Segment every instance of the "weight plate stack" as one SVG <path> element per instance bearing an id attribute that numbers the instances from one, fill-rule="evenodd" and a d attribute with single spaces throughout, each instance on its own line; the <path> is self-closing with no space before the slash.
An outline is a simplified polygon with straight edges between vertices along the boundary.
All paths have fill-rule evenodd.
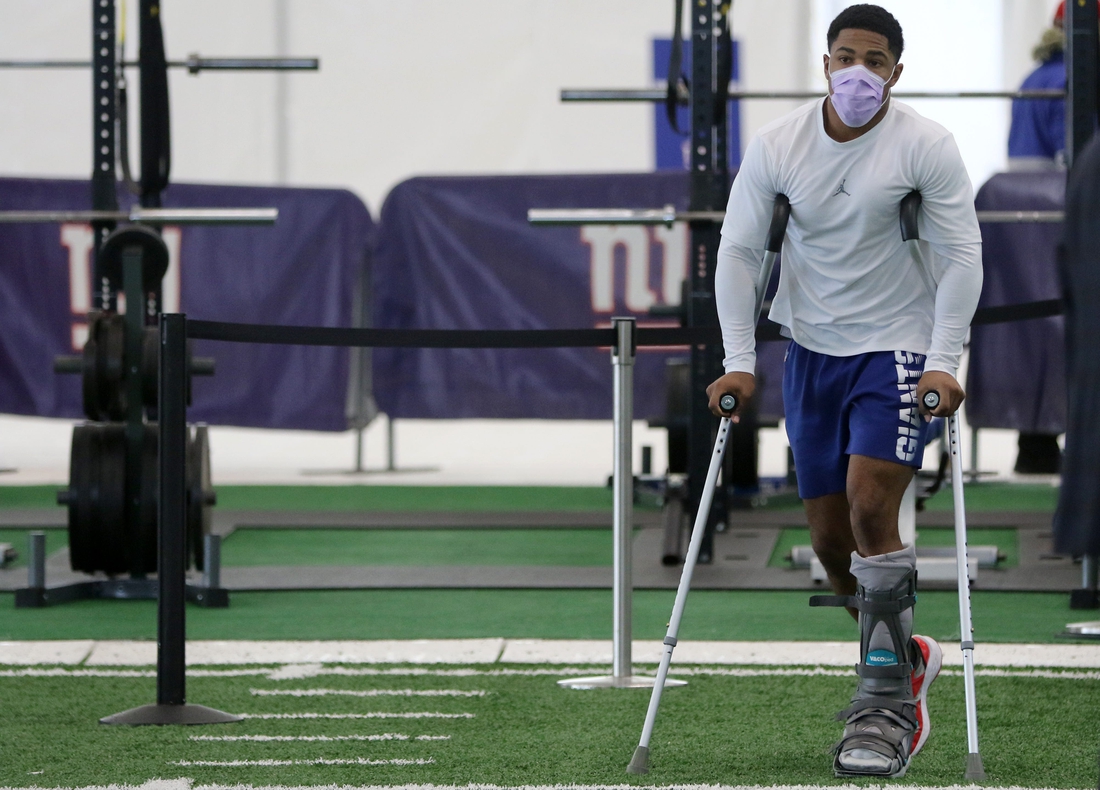
<path id="1" fill-rule="evenodd" d="M 71 452 L 69 488 L 58 493 L 58 502 L 68 506 L 70 561 L 73 570 L 89 573 L 100 571 L 112 576 L 138 569 L 143 573 L 155 573 L 157 569 L 157 521 L 156 510 L 158 486 L 157 463 L 159 428 L 157 423 L 146 423 L 142 451 L 140 524 L 131 529 L 126 520 L 125 464 L 126 452 L 125 423 L 85 423 L 74 428 Z M 191 564 L 202 570 L 204 537 L 210 531 L 211 509 L 217 499 L 211 483 L 208 428 L 202 424 L 189 433 L 186 466 L 187 503 L 186 542 Z M 140 559 L 132 556 L 139 541 L 143 548 Z"/>

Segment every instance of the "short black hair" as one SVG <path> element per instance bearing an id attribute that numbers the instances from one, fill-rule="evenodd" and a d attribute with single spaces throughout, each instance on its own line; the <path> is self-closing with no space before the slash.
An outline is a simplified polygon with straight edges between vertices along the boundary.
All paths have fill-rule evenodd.
<path id="1" fill-rule="evenodd" d="M 902 29 L 895 17 L 882 7 L 871 4 L 857 4 L 845 8 L 830 24 L 827 34 L 827 46 L 829 53 L 840 32 L 845 29 L 857 29 L 870 31 L 882 35 L 887 39 L 888 47 L 896 62 L 900 61 L 904 45 Z"/>

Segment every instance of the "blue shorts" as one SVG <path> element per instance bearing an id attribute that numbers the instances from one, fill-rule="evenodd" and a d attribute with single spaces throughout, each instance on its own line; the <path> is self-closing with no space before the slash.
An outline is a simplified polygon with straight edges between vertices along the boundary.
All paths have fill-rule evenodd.
<path id="1" fill-rule="evenodd" d="M 916 389 L 925 364 L 925 356 L 902 351 L 872 352 L 849 357 L 834 357 L 810 351 L 792 341 L 786 354 L 783 388 L 786 428 L 794 456 L 800 498 L 806 499 L 845 492 L 849 455 L 863 455 L 917 468 L 922 464 L 925 439 L 925 424 L 917 409 Z"/>

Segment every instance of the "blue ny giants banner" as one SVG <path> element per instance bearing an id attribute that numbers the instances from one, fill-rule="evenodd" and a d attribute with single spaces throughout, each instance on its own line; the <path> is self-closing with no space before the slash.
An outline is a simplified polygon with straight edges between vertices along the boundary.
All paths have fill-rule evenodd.
<path id="1" fill-rule="evenodd" d="M 366 261 L 373 225 L 364 204 L 348 191 L 334 190 L 172 185 L 165 194 L 165 207 L 278 207 L 280 214 L 275 226 L 165 227 L 162 234 L 171 256 L 163 287 L 164 310 L 183 311 L 193 318 L 279 324 L 352 326 L 352 304 Z M 0 413 L 78 418 L 82 416 L 80 377 L 53 374 L 53 358 L 58 355 L 80 353 L 87 335 L 86 315 L 92 306 L 92 228 L 83 224 L 0 225 Z M 217 358 L 216 376 L 195 379 L 191 420 L 246 426 L 340 430 L 347 428 L 349 351 L 342 349 L 195 342 L 195 353 Z M 89 206 L 89 187 L 86 181 L 0 179 L 0 210 L 47 210 L 74 209 Z"/>
<path id="2" fill-rule="evenodd" d="M 608 327 L 613 316 L 637 316 L 640 326 L 679 326 L 676 319 L 649 317 L 651 308 L 678 305 L 690 255 L 688 226 L 618 226 L 536 227 L 527 223 L 528 208 L 622 207 L 626 208 L 687 207 L 688 174 L 666 172 L 649 174 L 427 178 L 410 179 L 394 188 L 383 207 L 372 271 L 375 326 L 390 328 L 474 329 L 543 329 Z M 373 390 L 380 409 L 395 417 L 609 419 L 612 407 L 612 375 L 609 349 L 565 348 L 557 349 L 377 349 L 374 353 Z M 688 348 L 639 348 L 635 372 L 635 415 L 651 420 L 665 415 L 667 362 L 687 358 Z M 779 415 L 782 344 L 763 344 L 761 350 L 764 413 Z"/>

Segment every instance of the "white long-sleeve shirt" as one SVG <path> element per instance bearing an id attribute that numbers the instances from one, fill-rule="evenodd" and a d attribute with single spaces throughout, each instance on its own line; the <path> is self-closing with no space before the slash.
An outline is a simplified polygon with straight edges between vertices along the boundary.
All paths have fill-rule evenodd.
<path id="1" fill-rule="evenodd" d="M 716 301 L 723 335 L 726 371 L 755 372 L 754 311 L 766 237 L 776 193 L 786 194 L 792 207 L 783 249 L 780 285 L 768 316 L 799 344 L 822 355 L 847 356 L 874 351 L 903 350 L 927 355 L 925 370 L 940 370 L 954 375 L 982 285 L 981 242 L 970 181 L 952 136 L 947 130 L 893 99 L 883 121 L 858 139 L 842 144 L 829 137 L 824 129 L 823 100 L 816 101 L 762 128 L 749 145 L 732 187 L 723 227 L 715 278 Z M 918 242 L 904 242 L 900 236 L 899 211 L 901 199 L 915 188 L 922 193 Z"/>

